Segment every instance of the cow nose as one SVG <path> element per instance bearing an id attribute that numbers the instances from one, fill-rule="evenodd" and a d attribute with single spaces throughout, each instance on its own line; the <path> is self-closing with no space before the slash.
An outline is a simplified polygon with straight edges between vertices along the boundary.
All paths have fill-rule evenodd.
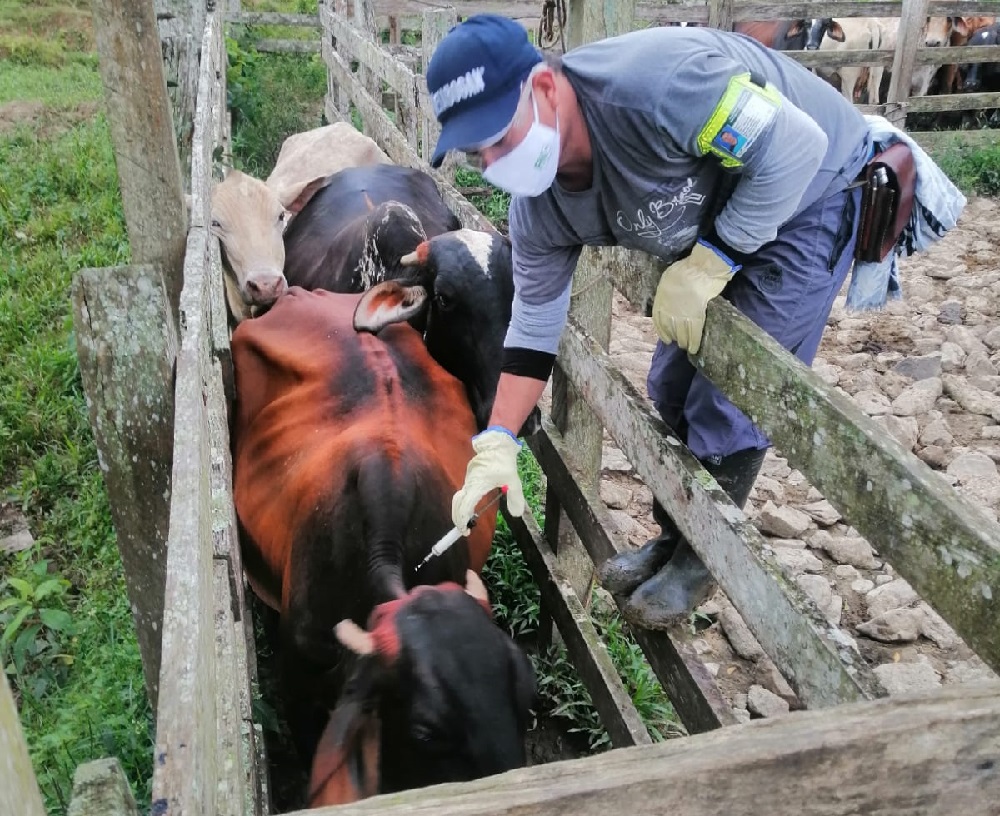
<path id="1" fill-rule="evenodd" d="M 260 305 L 271 304 L 287 290 L 287 282 L 283 275 L 261 274 L 247 279 L 246 288 L 252 303 Z"/>

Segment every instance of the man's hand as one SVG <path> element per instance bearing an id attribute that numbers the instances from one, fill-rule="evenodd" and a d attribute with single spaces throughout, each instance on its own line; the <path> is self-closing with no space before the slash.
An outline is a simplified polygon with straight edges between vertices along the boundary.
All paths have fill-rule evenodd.
<path id="1" fill-rule="evenodd" d="M 522 486 L 517 471 L 517 456 L 522 445 L 511 432 L 500 426 L 491 426 L 471 440 L 476 454 L 469 462 L 464 485 L 453 497 L 452 518 L 455 527 L 465 534 L 469 532 L 468 523 L 481 499 L 491 490 L 504 485 L 509 486 L 506 494 L 507 508 L 513 516 L 520 517 L 524 510 L 524 499 Z"/>
<path id="2" fill-rule="evenodd" d="M 658 334 L 665 344 L 674 342 L 691 353 L 697 353 L 701 344 L 708 302 L 721 293 L 735 272 L 742 268 L 706 242 L 699 240 L 687 257 L 676 262 L 665 269 L 659 282 L 653 304 L 652 317 Z"/>

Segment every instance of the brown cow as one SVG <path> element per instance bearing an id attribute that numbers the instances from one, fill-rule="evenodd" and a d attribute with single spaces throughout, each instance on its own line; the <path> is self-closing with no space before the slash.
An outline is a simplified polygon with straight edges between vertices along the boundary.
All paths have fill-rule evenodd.
<path id="1" fill-rule="evenodd" d="M 809 28 L 809 21 L 804 19 L 789 20 L 753 21 L 738 22 L 734 26 L 734 31 L 744 34 L 775 50 L 802 50 L 805 46 L 807 36 Z"/>
<path id="2" fill-rule="evenodd" d="M 370 795 L 437 783 L 473 779 L 524 765 L 524 735 L 535 687 L 530 662 L 492 621 L 477 576 L 489 553 L 496 517 L 495 507 L 484 513 L 468 536 L 418 570 L 434 542 L 451 528 L 451 498 L 463 482 L 477 425 L 462 383 L 436 363 L 419 333 L 405 322 L 427 307 L 427 289 L 390 280 L 361 295 L 291 288 L 263 316 L 240 323 L 231 337 L 236 394 L 233 434 L 234 503 L 242 531 L 245 571 L 255 593 L 279 614 L 290 724 L 304 758 L 312 763 L 310 805 L 340 804 Z M 473 312 L 482 290 L 455 310 Z"/>

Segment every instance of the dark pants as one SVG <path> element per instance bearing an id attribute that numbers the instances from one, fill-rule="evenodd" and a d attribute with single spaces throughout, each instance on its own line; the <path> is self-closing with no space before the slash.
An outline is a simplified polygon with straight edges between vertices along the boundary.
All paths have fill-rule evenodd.
<path id="1" fill-rule="evenodd" d="M 805 364 L 812 365 L 831 307 L 850 270 L 853 261 L 861 190 L 857 187 L 816 202 L 782 228 L 775 239 L 751 255 L 736 254 L 734 259 L 743 266 L 721 295 Z M 702 460 L 716 459 L 750 448 L 765 449 L 771 444 L 767 436 L 692 365 L 685 350 L 658 341 L 647 379 L 648 393 L 664 421 L 684 440 L 694 455 Z"/>

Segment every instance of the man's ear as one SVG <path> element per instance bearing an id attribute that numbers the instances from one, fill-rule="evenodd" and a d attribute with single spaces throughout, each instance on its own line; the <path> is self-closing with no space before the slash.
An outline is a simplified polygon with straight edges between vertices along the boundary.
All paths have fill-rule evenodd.
<path id="1" fill-rule="evenodd" d="M 545 68 L 536 72 L 531 78 L 532 90 L 537 100 L 543 100 L 550 109 L 555 110 L 557 105 L 557 90 L 556 75 L 552 68 L 546 66 Z"/>

